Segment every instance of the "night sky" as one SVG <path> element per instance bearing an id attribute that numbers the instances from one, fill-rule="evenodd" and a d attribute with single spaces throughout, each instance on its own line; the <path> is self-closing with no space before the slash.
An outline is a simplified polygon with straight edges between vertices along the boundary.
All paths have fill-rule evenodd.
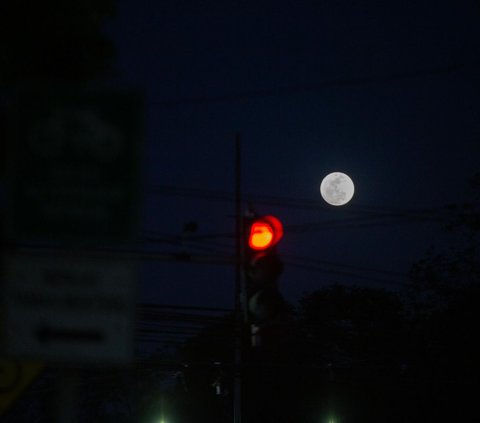
<path id="1" fill-rule="evenodd" d="M 471 201 L 467 180 L 478 171 L 480 144 L 480 42 L 480 6 L 475 2 L 435 2 L 419 0 L 353 2 L 349 1 L 286 1 L 235 2 L 174 0 L 157 2 L 118 0 L 116 17 L 106 27 L 118 50 L 113 86 L 134 88 L 145 94 L 146 103 L 143 175 L 142 246 L 157 251 L 233 255 L 234 247 L 235 133 L 242 134 L 242 190 L 260 214 L 275 214 L 285 223 L 285 235 L 278 248 L 286 264 L 280 288 L 293 303 L 304 293 L 339 282 L 395 288 L 402 287 L 411 264 L 422 257 L 430 246 L 445 240 L 441 221 L 450 212 L 446 205 Z M 145 302 L 222 307 L 233 307 L 234 267 L 225 265 L 150 262 L 143 264 L 138 300 Z M 320 181 L 330 171 L 344 171 L 355 182 L 356 194 L 349 205 L 335 208 L 324 203 L 319 194 Z M 196 220 L 199 229 L 179 245 L 185 223 Z M 419 213 L 424 220 L 411 219 Z"/>
<path id="2" fill-rule="evenodd" d="M 475 414 L 478 355 L 474 340 L 478 290 L 478 209 L 480 197 L 480 1 L 374 0 L 255 0 L 114 0 L 78 2 L 4 2 L 0 8 L 0 138 L 7 140 L 0 165 L 0 209 L 4 230 L 3 340 L 0 387 L 0 413 L 12 422 L 19 416 L 71 422 L 75 413 L 98 420 L 166 421 L 224 421 L 242 411 L 245 421 L 346 421 L 367 416 L 366 421 L 441 421 Z M 250 206 L 260 215 L 274 215 L 284 223 L 285 235 L 276 248 L 284 265 L 279 290 L 294 309 L 286 308 L 267 281 L 262 292 L 254 295 L 257 272 L 244 270 L 250 328 L 233 309 L 239 305 L 236 266 L 236 142 L 240 143 L 242 215 Z M 328 205 L 320 196 L 320 184 L 327 173 L 348 173 L 355 185 L 355 196 L 346 206 Z M 121 148 L 124 140 L 131 141 L 140 114 L 144 133 L 138 137 L 141 153 L 137 238 L 130 238 L 131 187 L 136 183 L 136 145 Z M 44 371 L 5 415 L 1 404 L 11 405 L 30 373 L 24 357 L 45 360 Z M 137 293 L 131 294 L 130 257 L 139 257 Z M 330 288 L 335 284 L 390 289 L 396 295 L 372 290 Z M 112 102 L 133 91 L 144 104 Z M 131 345 L 136 350 L 133 365 L 110 367 L 128 358 Z M 112 259 L 82 261 L 83 250 Z M 98 31 L 113 6 L 115 11 L 102 28 L 116 50 Z M 448 232 L 448 224 L 456 220 L 460 225 Z M 275 315 L 264 319 L 269 310 L 268 299 Z M 420 291 L 407 297 L 408 286 Z"/>

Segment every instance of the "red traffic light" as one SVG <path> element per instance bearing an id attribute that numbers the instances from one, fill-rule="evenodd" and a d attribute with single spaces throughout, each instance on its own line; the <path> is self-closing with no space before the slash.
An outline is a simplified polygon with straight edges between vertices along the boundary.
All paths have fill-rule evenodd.
<path id="1" fill-rule="evenodd" d="M 254 220 L 250 228 L 250 232 L 248 240 L 248 244 L 251 249 L 258 250 L 265 250 L 277 244 L 283 235 L 283 226 L 279 219 L 273 216 L 264 216 Z"/>

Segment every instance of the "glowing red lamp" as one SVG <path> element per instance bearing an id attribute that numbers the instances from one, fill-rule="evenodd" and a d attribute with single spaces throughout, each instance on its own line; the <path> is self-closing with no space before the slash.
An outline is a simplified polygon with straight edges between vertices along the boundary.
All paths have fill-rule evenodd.
<path id="1" fill-rule="evenodd" d="M 254 250 L 266 250 L 277 244 L 283 235 L 283 226 L 279 219 L 273 216 L 264 216 L 257 219 L 251 224 L 248 242 L 249 247 Z"/>

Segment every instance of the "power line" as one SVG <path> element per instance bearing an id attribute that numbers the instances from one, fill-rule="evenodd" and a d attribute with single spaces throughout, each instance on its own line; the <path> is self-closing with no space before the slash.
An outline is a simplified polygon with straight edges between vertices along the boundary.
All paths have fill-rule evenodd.
<path id="1" fill-rule="evenodd" d="M 161 309 L 176 310 L 196 311 L 201 312 L 224 313 L 229 313 L 234 312 L 234 309 L 226 308 L 209 307 L 195 306 L 191 306 L 168 304 L 139 303 L 138 308 L 141 310 L 156 310 L 160 311 Z"/>
<path id="2" fill-rule="evenodd" d="M 232 337 L 227 332 L 224 337 L 222 334 L 204 332 L 210 327 L 231 322 L 233 322 L 233 309 L 195 306 L 188 306 L 169 304 L 162 304 L 142 303 L 137 306 L 136 331 L 136 337 L 139 343 L 147 343 L 178 348 L 201 334 L 203 339 L 209 339 L 213 342 L 218 342 L 227 340 Z"/>
<path id="3" fill-rule="evenodd" d="M 363 274 L 364 275 L 344 270 L 340 270 L 330 269 L 320 266 L 311 265 L 307 264 L 294 262 L 294 261 L 287 260 L 284 262 L 288 265 L 300 268 L 307 270 L 318 271 L 316 272 L 331 274 L 343 276 L 350 278 L 360 279 L 368 282 L 377 284 L 388 285 L 404 286 L 406 282 L 401 282 L 393 280 L 389 280 Z"/>
<path id="4" fill-rule="evenodd" d="M 297 261 L 302 261 L 308 264 L 323 266 L 327 266 L 336 267 L 343 269 L 349 269 L 380 274 L 402 278 L 402 279 L 407 277 L 407 275 L 402 273 L 389 271 L 368 267 L 361 266 L 342 263 L 329 261 L 306 257 L 293 255 L 282 255 L 283 257 Z"/>
<path id="5" fill-rule="evenodd" d="M 285 258 L 285 263 L 295 267 L 326 273 L 334 274 L 360 279 L 366 280 L 377 283 L 400 285 L 403 285 L 407 279 L 408 275 L 402 273 L 367 267 L 350 264 L 327 261 L 314 258 L 288 254 L 284 254 L 281 256 Z M 382 279 L 379 275 L 384 276 Z"/>
<path id="6" fill-rule="evenodd" d="M 351 204 L 341 212 L 351 213 L 359 215 L 378 217 L 386 217 L 407 216 L 418 219 L 431 217 L 440 218 L 445 218 L 462 217 L 469 213 L 458 212 L 447 206 L 438 208 L 416 209 L 390 208 Z M 205 200 L 230 202 L 234 202 L 234 194 L 230 192 L 217 190 L 196 188 L 190 188 L 161 185 L 155 185 L 150 188 L 150 195 L 180 196 L 198 198 Z M 280 207 L 293 208 L 318 211 L 333 212 L 333 209 L 324 204 L 321 200 L 313 200 L 300 198 L 245 194 L 245 200 L 254 204 L 271 205 Z M 471 207 L 477 204 L 469 204 Z"/>
<path id="7" fill-rule="evenodd" d="M 295 85 L 277 88 L 245 91 L 208 96 L 187 97 L 183 98 L 149 101 L 148 106 L 155 108 L 167 108 L 184 105 L 198 105 L 218 103 L 228 103 L 254 99 L 260 99 L 311 93 L 323 90 L 329 88 L 366 85 L 400 81 L 427 77 L 448 75 L 454 73 L 470 68 L 477 68 L 479 63 L 474 62 L 470 63 L 447 65 L 446 66 L 407 72 L 399 72 L 388 74 L 338 79 L 330 80 L 312 84 Z"/>
<path id="8" fill-rule="evenodd" d="M 291 233 L 303 233 L 341 228 L 361 228 L 379 226 L 387 226 L 418 223 L 444 223 L 445 220 L 433 217 L 430 218 L 424 217 L 413 218 L 409 216 L 398 217 L 390 216 L 380 216 L 376 218 L 370 217 L 360 217 L 348 219 L 340 219 L 329 221 L 319 221 L 295 225 L 287 225 L 285 228 Z"/>
<path id="9" fill-rule="evenodd" d="M 144 236 L 145 241 L 157 244 L 165 244 L 174 245 L 180 248 L 185 248 L 183 249 L 192 248 L 197 250 L 220 254 L 226 254 L 225 249 L 229 249 L 233 248 L 233 244 L 229 245 L 212 241 L 208 239 L 225 238 L 234 239 L 234 235 L 225 233 L 221 234 L 213 234 L 196 236 L 192 235 L 186 237 L 182 235 L 170 235 L 153 231 L 149 231 Z M 223 250 L 219 250 L 220 247 Z M 200 241 L 201 245 L 198 244 Z"/>

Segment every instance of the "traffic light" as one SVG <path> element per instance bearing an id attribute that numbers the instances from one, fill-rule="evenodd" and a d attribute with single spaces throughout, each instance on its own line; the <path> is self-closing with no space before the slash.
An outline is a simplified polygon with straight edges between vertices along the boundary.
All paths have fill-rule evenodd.
<path id="1" fill-rule="evenodd" d="M 258 325 L 264 325 L 273 320 L 282 313 L 285 308 L 285 303 L 278 289 L 277 281 L 283 269 L 283 265 L 276 252 L 276 246 L 283 235 L 283 226 L 277 217 L 267 216 L 245 217 L 244 224 L 246 237 L 245 242 L 244 267 L 245 277 L 245 298 L 249 322 Z"/>

